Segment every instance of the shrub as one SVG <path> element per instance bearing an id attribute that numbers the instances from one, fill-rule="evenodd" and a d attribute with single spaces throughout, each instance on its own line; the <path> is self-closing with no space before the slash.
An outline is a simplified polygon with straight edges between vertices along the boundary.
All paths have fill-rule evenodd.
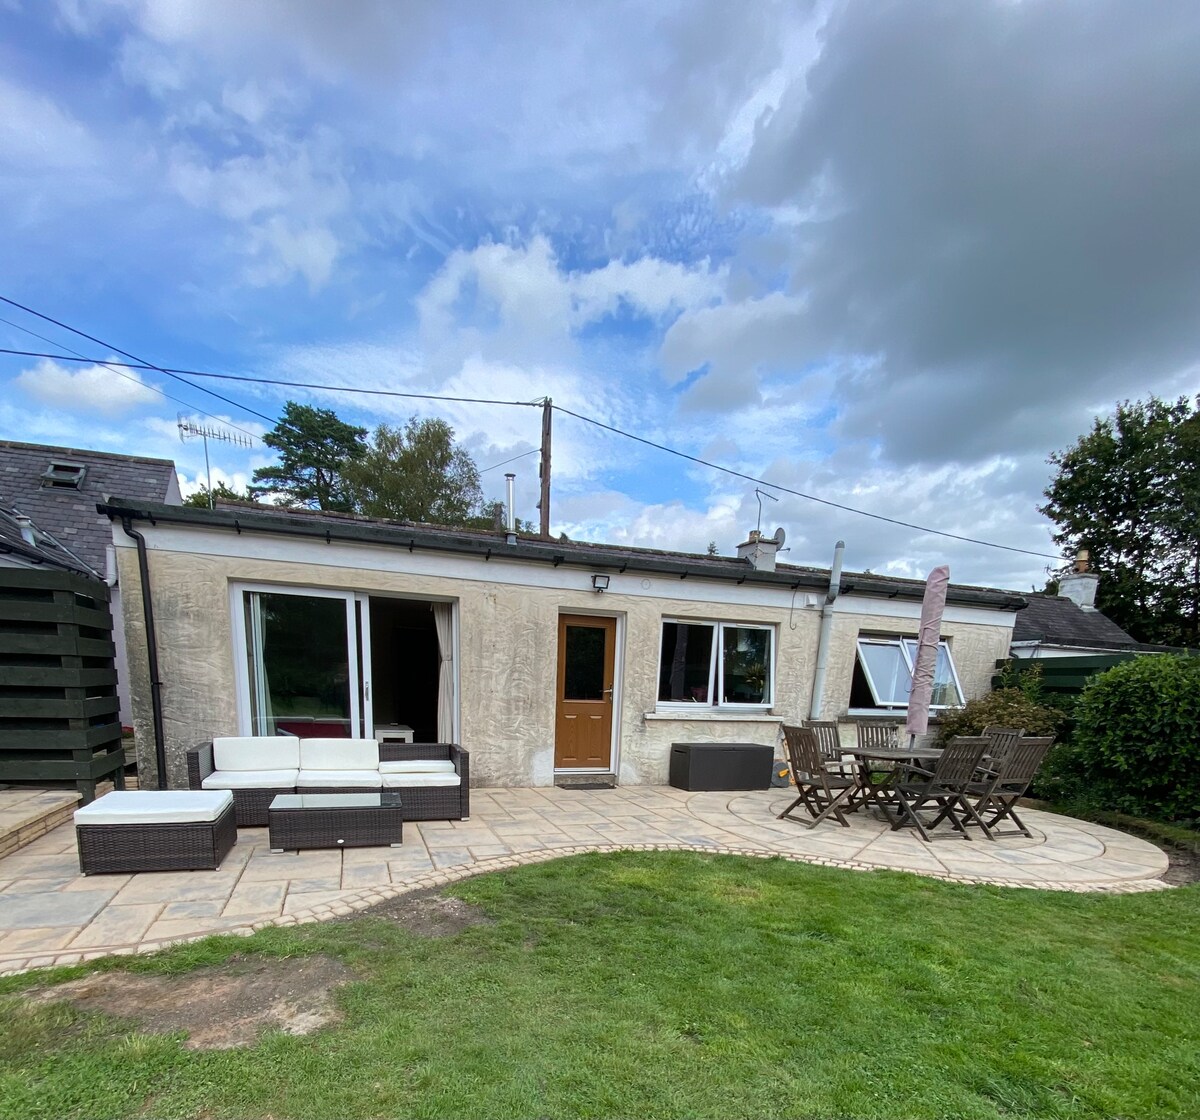
<path id="1" fill-rule="evenodd" d="M 1088 682 L 1075 708 L 1076 729 L 1073 765 L 1085 779 L 1088 799 L 1103 808 L 1163 820 L 1185 820 L 1200 817 L 1200 658 L 1168 655 L 1138 657 L 1097 675 Z"/>
<path id="2" fill-rule="evenodd" d="M 986 726 L 1021 727 L 1030 735 L 1048 735 L 1057 733 L 1065 717 L 1061 710 L 1036 702 L 1022 688 L 1010 687 L 996 690 L 984 696 L 968 701 L 965 706 L 942 716 L 937 739 L 943 743 L 955 736 L 980 734 Z"/>

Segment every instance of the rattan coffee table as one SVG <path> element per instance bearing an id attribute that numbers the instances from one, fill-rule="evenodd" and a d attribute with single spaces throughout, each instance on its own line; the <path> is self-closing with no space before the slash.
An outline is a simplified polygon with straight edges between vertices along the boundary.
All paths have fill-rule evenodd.
<path id="1" fill-rule="evenodd" d="M 269 845 L 272 851 L 349 847 L 397 846 L 402 843 L 403 814 L 400 794 L 383 790 L 377 793 L 315 794 L 284 794 L 276 796 L 268 808 Z"/>

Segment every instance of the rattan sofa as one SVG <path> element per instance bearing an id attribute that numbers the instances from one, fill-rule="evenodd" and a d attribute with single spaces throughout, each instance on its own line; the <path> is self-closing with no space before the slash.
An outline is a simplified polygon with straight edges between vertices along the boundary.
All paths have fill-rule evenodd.
<path id="1" fill-rule="evenodd" d="M 384 789 L 401 794 L 405 821 L 467 819 L 469 815 L 469 752 L 454 744 L 387 743 L 381 746 L 373 739 L 298 739 L 290 736 L 217 738 L 186 753 L 190 789 L 229 789 L 233 794 L 238 827 L 264 827 L 270 802 L 279 794 L 372 792 Z"/>

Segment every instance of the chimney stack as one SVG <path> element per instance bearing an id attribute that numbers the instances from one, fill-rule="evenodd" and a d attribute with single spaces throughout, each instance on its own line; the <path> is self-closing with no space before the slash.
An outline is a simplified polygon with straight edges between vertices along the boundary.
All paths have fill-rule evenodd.
<path id="1" fill-rule="evenodd" d="M 1095 600 L 1099 576 L 1089 571 L 1090 557 L 1088 550 L 1080 549 L 1076 555 L 1073 571 L 1061 577 L 1059 581 L 1059 594 L 1074 601 L 1083 611 L 1095 611 Z"/>
<path id="2" fill-rule="evenodd" d="M 756 570 L 763 571 L 776 571 L 776 554 L 780 545 L 776 539 L 763 536 L 759 530 L 750 530 L 747 541 L 737 545 L 737 556 L 741 559 L 748 559 Z"/>

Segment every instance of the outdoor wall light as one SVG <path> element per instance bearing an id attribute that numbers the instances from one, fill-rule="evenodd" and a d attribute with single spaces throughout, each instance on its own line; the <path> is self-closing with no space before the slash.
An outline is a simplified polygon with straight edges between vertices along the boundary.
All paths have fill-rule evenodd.
<path id="1" fill-rule="evenodd" d="M 591 578 L 592 586 L 597 593 L 602 593 L 609 588 L 610 576 L 603 574 L 594 574 Z"/>

